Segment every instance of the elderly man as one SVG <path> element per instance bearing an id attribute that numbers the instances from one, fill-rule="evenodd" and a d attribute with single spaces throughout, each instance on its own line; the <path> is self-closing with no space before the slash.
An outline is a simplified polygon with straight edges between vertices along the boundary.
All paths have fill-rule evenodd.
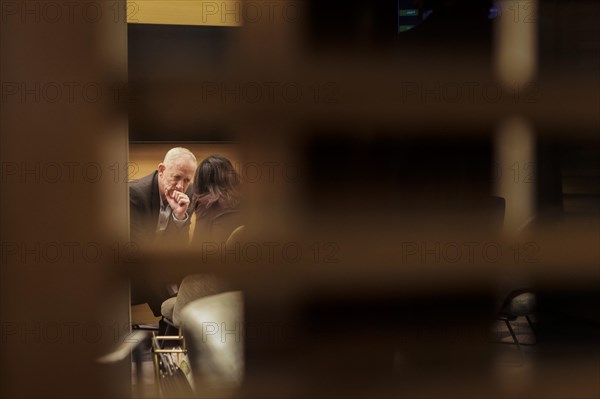
<path id="1" fill-rule="evenodd" d="M 131 241 L 144 245 L 157 243 L 157 239 L 183 243 L 187 243 L 189 236 L 190 215 L 188 211 L 192 194 L 190 185 L 196 169 L 196 158 L 190 151 L 184 148 L 178 147 L 168 151 L 163 162 L 158 165 L 158 170 L 130 184 L 130 221 Z"/>
<path id="2" fill-rule="evenodd" d="M 158 245 L 167 248 L 187 246 L 189 238 L 190 214 L 188 210 L 192 193 L 191 183 L 196 169 L 196 159 L 192 152 L 184 148 L 178 147 L 168 151 L 162 163 L 158 164 L 158 170 L 130 184 L 130 239 L 139 246 Z M 159 316 L 162 302 L 172 295 L 166 282 L 147 281 L 146 276 L 139 276 L 132 281 L 132 304 L 148 303 L 155 316 Z"/>

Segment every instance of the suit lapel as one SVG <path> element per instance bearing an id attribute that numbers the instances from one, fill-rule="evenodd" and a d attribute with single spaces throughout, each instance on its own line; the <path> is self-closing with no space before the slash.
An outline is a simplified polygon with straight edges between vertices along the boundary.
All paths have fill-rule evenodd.
<path id="1" fill-rule="evenodd" d="M 152 179 L 151 190 L 151 204 L 152 220 L 157 221 L 159 216 L 160 210 L 160 196 L 158 186 L 158 171 L 155 171 Z"/>

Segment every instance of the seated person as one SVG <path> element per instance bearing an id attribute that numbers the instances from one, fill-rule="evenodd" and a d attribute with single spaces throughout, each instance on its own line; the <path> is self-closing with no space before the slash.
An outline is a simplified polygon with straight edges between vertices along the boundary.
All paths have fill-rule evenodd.
<path id="1" fill-rule="evenodd" d="M 192 247 L 198 250 L 204 250 L 203 244 L 215 244 L 220 247 L 225 244 L 233 231 L 242 224 L 240 208 L 241 196 L 238 190 L 241 182 L 240 177 L 229 160 L 221 155 L 212 155 L 201 162 L 196 171 L 194 179 L 194 193 L 191 207 L 196 216 L 196 221 L 194 235 L 192 241 Z M 198 299 L 232 290 L 229 283 L 219 276 L 207 274 L 194 274 L 185 277 L 182 282 L 177 297 L 166 300 L 162 306 L 162 315 L 169 323 L 176 327 L 180 326 L 181 312 L 187 304 Z"/>
<path id="2" fill-rule="evenodd" d="M 220 244 L 225 243 L 233 231 L 242 224 L 240 209 L 241 197 L 239 190 L 241 179 L 230 161 L 225 157 L 218 155 L 212 155 L 201 162 L 196 171 L 194 178 L 194 193 L 191 207 L 196 216 L 196 222 L 192 244 L 194 248 L 201 248 L 203 243 L 213 243 Z"/>
<path id="3" fill-rule="evenodd" d="M 163 162 L 158 165 L 158 170 L 140 179 L 130 183 L 130 219 L 131 241 L 140 244 L 154 244 L 158 238 L 174 238 L 178 242 L 186 244 L 189 237 L 189 230 L 190 220 L 188 212 L 192 191 L 190 186 L 196 165 L 196 158 L 190 151 L 184 148 L 179 147 L 168 150 Z"/>
<path id="4" fill-rule="evenodd" d="M 179 246 L 187 246 L 189 238 L 190 215 L 188 210 L 192 193 L 191 184 L 196 164 L 196 159 L 192 152 L 184 148 L 178 147 L 169 150 L 156 171 L 140 179 L 130 183 L 130 240 L 140 246 L 159 245 L 168 247 Z M 171 296 L 166 283 L 150 283 L 137 278 L 132 283 L 132 304 L 148 303 L 155 316 L 159 316 L 162 302 Z"/>

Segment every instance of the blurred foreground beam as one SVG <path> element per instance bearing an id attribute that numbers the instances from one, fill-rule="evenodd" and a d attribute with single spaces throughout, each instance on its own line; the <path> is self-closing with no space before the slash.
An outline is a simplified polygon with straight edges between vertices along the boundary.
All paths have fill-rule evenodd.
<path id="1" fill-rule="evenodd" d="M 535 143 L 534 128 L 524 119 L 518 116 L 513 117 L 509 116 L 501 123 L 496 140 L 496 159 L 501 175 L 497 177 L 496 194 L 503 197 L 507 200 L 504 228 L 507 233 L 513 234 L 530 222 L 535 215 Z M 524 87 L 535 79 L 537 63 L 537 1 L 519 2 L 512 0 L 501 0 L 499 5 L 502 15 L 496 20 L 496 45 L 495 49 L 496 69 L 501 85 L 506 88 L 513 87 Z M 508 172 L 517 170 L 517 175 Z"/>

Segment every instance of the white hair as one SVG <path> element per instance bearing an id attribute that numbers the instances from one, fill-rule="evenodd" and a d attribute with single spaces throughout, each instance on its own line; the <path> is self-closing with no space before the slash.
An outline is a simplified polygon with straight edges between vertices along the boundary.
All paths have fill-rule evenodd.
<path id="1" fill-rule="evenodd" d="M 168 167 L 174 162 L 180 160 L 188 160 L 196 165 L 197 163 L 196 157 L 194 155 L 191 151 L 185 148 L 181 147 L 177 147 L 170 149 L 166 154 L 163 163 Z"/>

